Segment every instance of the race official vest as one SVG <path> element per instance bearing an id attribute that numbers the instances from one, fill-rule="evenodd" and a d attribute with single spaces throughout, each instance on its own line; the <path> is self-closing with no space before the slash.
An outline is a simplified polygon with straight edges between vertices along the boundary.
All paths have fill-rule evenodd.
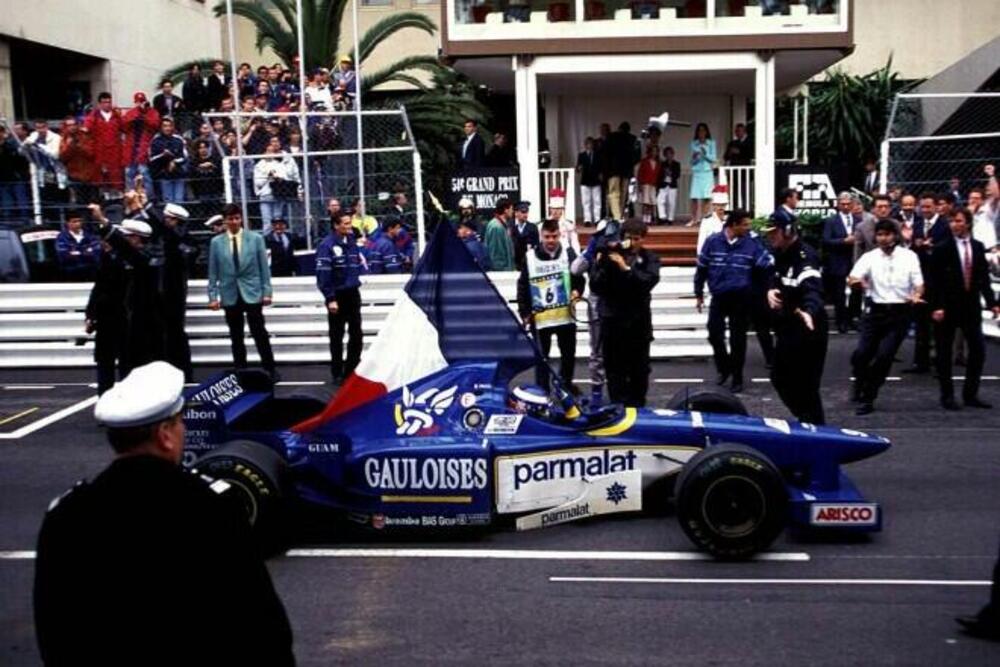
<path id="1" fill-rule="evenodd" d="M 527 268 L 535 326 L 539 330 L 573 323 L 570 298 L 571 292 L 568 254 L 564 248 L 556 259 L 539 259 L 533 250 L 527 254 Z"/>

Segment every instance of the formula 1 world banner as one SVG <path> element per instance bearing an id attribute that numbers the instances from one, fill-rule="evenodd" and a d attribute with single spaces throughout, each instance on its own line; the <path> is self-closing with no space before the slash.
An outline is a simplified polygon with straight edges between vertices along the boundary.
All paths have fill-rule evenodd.
<path id="1" fill-rule="evenodd" d="M 456 212 L 458 200 L 466 197 L 473 201 L 478 213 L 486 216 L 493 212 L 496 202 L 501 198 L 506 197 L 515 203 L 520 197 L 520 186 L 519 169 L 515 167 L 503 167 L 501 168 L 468 168 L 454 172 L 450 180 L 448 203 L 448 208 Z"/>
<path id="2" fill-rule="evenodd" d="M 800 202 L 797 210 L 797 214 L 816 214 L 825 217 L 835 214 L 838 193 L 849 189 L 849 176 L 845 165 L 812 165 L 780 164 L 775 167 L 775 182 L 776 186 L 775 201 L 780 206 L 780 192 L 786 188 L 794 188 L 800 192 Z"/>

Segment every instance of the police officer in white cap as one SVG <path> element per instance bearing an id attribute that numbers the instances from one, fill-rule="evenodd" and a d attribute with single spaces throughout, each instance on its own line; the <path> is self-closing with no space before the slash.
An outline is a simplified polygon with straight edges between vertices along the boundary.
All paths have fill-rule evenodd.
<path id="1" fill-rule="evenodd" d="M 167 203 L 160 214 L 155 208 L 149 208 L 150 218 L 158 229 L 163 242 L 163 254 L 165 262 L 162 287 L 164 310 L 166 360 L 183 371 L 187 380 L 191 381 L 193 374 L 190 347 L 186 331 L 186 306 L 188 290 L 188 268 L 198 251 L 187 235 L 187 222 L 190 216 L 186 209 L 174 203 Z"/>
<path id="2" fill-rule="evenodd" d="M 163 289 L 166 260 L 161 252 L 152 243 L 153 229 L 149 223 L 139 218 L 128 218 L 119 225 L 111 225 L 99 207 L 95 203 L 91 208 L 92 215 L 99 223 L 102 237 L 121 257 L 125 265 L 125 304 L 126 321 L 123 345 L 122 371 L 125 375 L 132 369 L 153 361 L 166 359 L 166 322 Z"/>
<path id="3" fill-rule="evenodd" d="M 113 462 L 91 482 L 82 481 L 50 505 L 39 534 L 34 590 L 35 624 L 42 661 L 50 665 L 184 665 L 229 664 L 294 665 L 290 624 L 264 565 L 252 544 L 249 525 L 235 504 L 224 497 L 225 485 L 185 471 L 179 466 L 185 439 L 183 373 L 165 362 L 155 362 L 138 368 L 99 399 L 94 413 L 117 455 Z"/>

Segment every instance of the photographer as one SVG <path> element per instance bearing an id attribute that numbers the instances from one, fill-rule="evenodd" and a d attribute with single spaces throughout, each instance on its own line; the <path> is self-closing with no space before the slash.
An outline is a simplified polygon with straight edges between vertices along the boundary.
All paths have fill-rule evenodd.
<path id="1" fill-rule="evenodd" d="M 600 315 L 603 340 L 603 352 L 609 395 L 612 401 L 635 407 L 645 406 L 648 385 L 650 346 L 653 336 L 650 300 L 651 292 L 660 279 L 660 261 L 656 255 L 642 246 L 647 228 L 640 220 L 630 219 L 621 227 L 621 242 L 610 241 L 604 249 L 597 252 L 591 272 L 591 290 L 600 296 Z"/>
<path id="2" fill-rule="evenodd" d="M 288 220 L 291 214 L 291 203 L 299 198 L 299 174 L 297 165 L 291 156 L 282 152 L 280 140 L 277 136 L 272 136 L 265 150 L 268 156 L 258 161 L 254 168 L 254 189 L 260 201 L 264 235 L 270 232 L 271 220 L 278 217 Z"/>
<path id="3" fill-rule="evenodd" d="M 160 115 L 149 103 L 144 93 L 140 91 L 133 95 L 134 107 L 125 113 L 122 123 L 125 139 L 123 159 L 126 171 L 126 190 L 136 187 L 134 180 L 137 175 L 141 175 L 144 186 L 148 191 L 152 191 L 154 183 L 150 173 L 148 164 L 151 144 L 155 134 L 160 126 Z"/>

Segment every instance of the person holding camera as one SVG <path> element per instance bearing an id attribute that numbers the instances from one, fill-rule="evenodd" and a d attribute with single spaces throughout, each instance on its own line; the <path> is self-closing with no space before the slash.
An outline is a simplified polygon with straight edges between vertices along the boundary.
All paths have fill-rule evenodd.
<path id="1" fill-rule="evenodd" d="M 660 279 L 660 260 L 654 253 L 643 247 L 647 227 L 639 220 L 630 218 L 621 228 L 621 241 L 609 241 L 604 248 L 598 251 L 590 274 L 592 291 L 600 296 L 600 316 L 603 339 L 603 355 L 609 394 L 612 401 L 635 407 L 645 406 L 650 368 L 650 345 L 653 338 L 651 307 L 651 292 Z"/>
<path id="2" fill-rule="evenodd" d="M 527 251 L 525 264 L 521 269 L 517 287 L 518 310 L 522 321 L 539 345 L 544 358 L 548 361 L 553 335 L 557 340 L 560 352 L 560 377 L 564 388 L 569 391 L 573 390 L 577 328 L 572 316 L 572 303 L 581 297 L 585 286 L 584 275 L 571 273 L 570 268 L 578 255 L 572 247 L 562 247 L 559 220 L 549 219 L 541 224 L 539 245 Z M 548 391 L 550 371 L 547 364 L 540 364 L 536 370 L 536 383 Z"/>
<path id="3" fill-rule="evenodd" d="M 148 167 L 151 143 L 160 126 L 160 115 L 150 104 L 144 92 L 138 91 L 133 95 L 134 107 L 125 113 L 122 123 L 122 127 L 125 138 L 123 157 L 126 181 L 125 186 L 127 190 L 138 187 L 135 182 L 136 175 L 141 175 L 146 191 L 153 191 L 154 184 Z"/>
<path id="4" fill-rule="evenodd" d="M 260 201 L 264 236 L 271 232 L 271 221 L 276 218 L 287 220 L 291 217 L 291 204 L 299 198 L 299 171 L 295 160 L 289 155 L 282 152 L 281 142 L 279 136 L 272 136 L 269 141 L 265 150 L 267 156 L 258 161 L 254 168 L 254 189 Z"/>

